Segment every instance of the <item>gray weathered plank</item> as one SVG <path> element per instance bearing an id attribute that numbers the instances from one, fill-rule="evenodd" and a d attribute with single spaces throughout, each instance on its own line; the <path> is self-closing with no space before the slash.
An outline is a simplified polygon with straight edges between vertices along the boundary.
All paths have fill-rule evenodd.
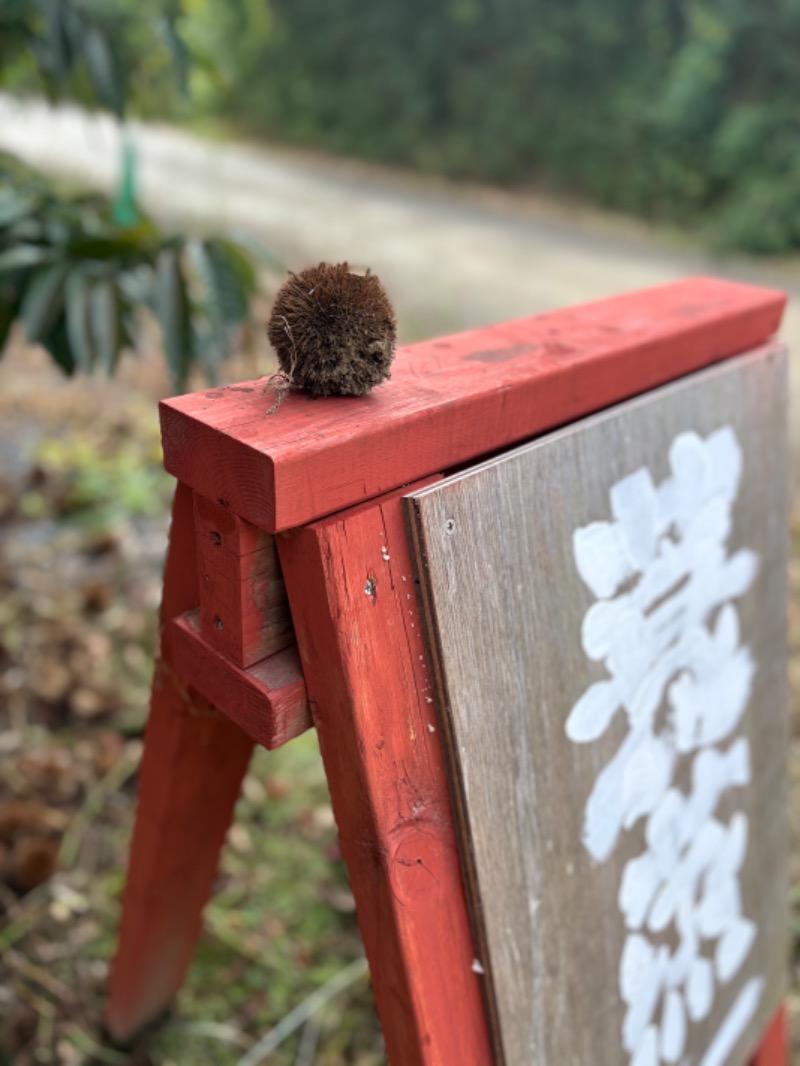
<path id="1" fill-rule="evenodd" d="M 506 1066 L 651 1066 L 672 1062 L 702 1066 L 742 1066 L 779 1001 L 784 987 L 786 928 L 786 547 L 787 541 L 786 356 L 774 345 L 705 371 L 562 430 L 412 495 L 408 503 L 473 914 Z M 650 582 L 672 569 L 664 590 L 647 592 L 638 572 L 649 566 Z M 586 611 L 603 597 L 610 606 L 595 610 L 584 627 Z"/>

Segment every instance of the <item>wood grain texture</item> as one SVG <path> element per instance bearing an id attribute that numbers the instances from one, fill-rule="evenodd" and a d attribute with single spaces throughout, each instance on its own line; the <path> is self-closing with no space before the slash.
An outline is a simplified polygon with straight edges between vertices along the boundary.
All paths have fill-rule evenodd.
<path id="1" fill-rule="evenodd" d="M 192 611 L 172 621 L 172 667 L 184 681 L 240 726 L 253 741 L 270 750 L 280 747 L 312 726 L 304 679 L 296 647 L 287 648 L 243 670 L 208 645 L 200 631 L 199 612 Z"/>
<path id="2" fill-rule="evenodd" d="M 294 643 L 292 623 L 273 536 L 259 529 L 215 502 L 195 493 L 194 507 L 197 548 L 201 631 L 206 642 L 240 668 L 245 669 Z"/>
<path id="3" fill-rule="evenodd" d="M 785 807 L 787 731 L 786 648 L 786 356 L 774 346 L 692 376 L 414 494 L 410 503 L 447 749 L 454 785 L 474 917 L 480 930 L 480 957 L 489 973 L 507 1066 L 596 1062 L 616 1066 L 632 1062 L 620 1043 L 625 1011 L 619 988 L 620 961 L 627 934 L 618 899 L 624 865 L 644 850 L 641 818 L 602 861 L 594 861 L 584 845 L 584 814 L 593 784 L 627 737 L 620 709 L 604 736 L 580 745 L 567 738 L 564 722 L 587 687 L 608 677 L 603 663 L 590 661 L 581 646 L 582 620 L 594 598 L 579 576 L 573 558 L 573 530 L 609 518 L 609 488 L 641 467 L 649 468 L 657 485 L 666 477 L 668 448 L 676 435 L 690 429 L 704 437 L 729 424 L 742 444 L 744 463 L 728 550 L 747 547 L 762 559 L 752 590 L 736 601 L 742 637 L 757 665 L 747 712 L 736 733 L 749 741 L 752 782 L 719 800 L 723 821 L 742 808 L 749 818 L 749 841 L 740 879 L 743 913 L 757 922 L 757 936 L 745 962 L 729 984 L 719 981 L 711 1013 L 690 1025 L 686 1061 L 700 1064 L 747 977 L 761 976 L 766 981 L 755 1013 L 719 1064 L 742 1066 L 781 1002 L 785 981 L 787 842 Z M 676 764 L 676 787 L 690 791 L 688 759 Z M 637 980 L 646 983 L 653 969 L 645 966 Z M 638 650 L 629 645 L 620 669 Z"/>
<path id="4" fill-rule="evenodd" d="M 206 549 L 214 549 L 207 554 L 212 558 L 225 552 L 238 559 L 247 556 L 251 557 L 252 570 L 258 573 L 267 572 L 275 575 L 279 573 L 279 564 L 273 536 L 245 521 L 218 502 L 195 492 L 194 501 L 194 520 L 200 554 L 206 559 Z"/>
<path id="5" fill-rule="evenodd" d="M 762 1038 L 759 1048 L 749 1066 L 790 1066 L 789 1031 L 786 1008 L 782 1007 L 775 1014 Z"/>
<path id="6" fill-rule="evenodd" d="M 474 955 L 439 736 L 436 728 L 400 501 L 393 496 L 277 538 L 314 719 L 317 729 L 343 852 L 347 864 L 390 1062 L 395 1066 L 488 1066 L 492 1061 L 482 1003 L 481 978 L 472 969 Z"/>
<path id="7" fill-rule="evenodd" d="M 407 347 L 397 353 L 390 383 L 365 397 L 316 399 L 294 393 L 269 417 L 269 399 L 258 381 L 167 400 L 161 406 L 165 466 L 177 477 L 259 527 L 273 532 L 293 527 L 561 425 L 762 343 L 777 330 L 785 300 L 782 293 L 729 282 L 700 278 Z"/>
<path id="8" fill-rule="evenodd" d="M 192 493 L 185 485 L 177 485 L 161 609 L 163 659 L 157 659 L 139 781 L 139 795 L 121 918 L 118 948 L 112 972 L 106 1014 L 108 1029 L 117 1040 L 126 1040 L 167 1007 L 182 983 L 201 926 L 202 914 L 217 869 L 219 854 L 254 743 L 239 728 L 178 682 L 167 661 L 172 653 L 170 619 L 198 605 Z"/>

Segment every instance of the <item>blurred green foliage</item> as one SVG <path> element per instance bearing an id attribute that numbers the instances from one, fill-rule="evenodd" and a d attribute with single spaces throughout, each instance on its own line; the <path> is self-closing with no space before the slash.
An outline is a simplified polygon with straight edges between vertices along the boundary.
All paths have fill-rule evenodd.
<path id="1" fill-rule="evenodd" d="M 20 508 L 25 517 L 38 518 L 56 511 L 60 519 L 74 519 L 87 529 L 108 530 L 133 518 L 163 515 L 168 509 L 173 483 L 163 468 L 159 427 L 150 407 L 134 395 L 125 413 L 125 420 L 116 429 L 92 425 L 60 435 L 49 436 L 42 440 L 33 454 L 36 476 L 20 500 Z"/>
<path id="2" fill-rule="evenodd" d="M 800 111 L 800 0 L 568 0 L 340 0 L 335 4 L 304 0 L 191 0 L 184 23 L 186 38 L 214 55 L 221 75 L 216 82 L 202 81 L 199 101 L 250 132 L 454 176 L 492 182 L 542 185 L 644 216 L 703 229 L 719 242 L 758 252 L 779 252 L 800 246 Z"/>
<path id="3" fill-rule="evenodd" d="M 68 96 L 88 106 L 100 106 L 122 118 L 131 96 L 140 101 L 161 98 L 186 90 L 191 57 L 177 26 L 182 11 L 180 0 L 0 0 L 0 72 L 3 84 L 14 89 L 45 89 L 52 100 Z"/>
<path id="4" fill-rule="evenodd" d="M 213 378 L 216 366 L 229 352 L 234 331 L 248 318 L 248 302 L 258 283 L 252 260 L 242 247 L 222 238 L 204 239 L 166 234 L 138 211 L 123 224 L 114 220 L 114 210 L 105 197 L 94 195 L 65 196 L 39 175 L 0 155 L 0 352 L 16 319 L 22 321 L 28 340 L 43 345 L 66 374 L 99 369 L 113 373 L 122 348 L 135 348 L 141 310 L 149 310 L 160 324 L 166 358 L 176 386 L 183 387 L 193 365 L 198 364 Z"/>
<path id="5" fill-rule="evenodd" d="M 258 287 L 253 252 L 274 268 L 275 259 L 253 242 L 246 246 L 221 238 L 202 239 L 165 233 L 138 209 L 135 192 L 135 153 L 131 141 L 123 141 L 121 186 L 112 201 L 100 195 L 67 196 L 56 184 L 7 155 L 0 154 L 0 356 L 16 320 L 22 321 L 28 340 L 43 345 L 65 373 L 98 369 L 113 373 L 122 349 L 136 347 L 141 311 L 150 311 L 160 326 L 166 358 L 176 388 L 184 389 L 192 367 L 199 366 L 212 381 L 217 367 L 230 353 L 234 337 L 248 319 L 250 300 Z M 121 118 L 144 70 L 163 72 L 158 64 L 153 68 L 145 32 L 155 32 L 171 56 L 176 87 L 187 83 L 190 55 L 176 27 L 179 4 L 146 2 L 140 9 L 128 2 L 91 5 L 72 0 L 0 0 L 0 66 L 11 64 L 11 82 L 22 81 L 35 69 L 52 96 L 88 96 Z"/>

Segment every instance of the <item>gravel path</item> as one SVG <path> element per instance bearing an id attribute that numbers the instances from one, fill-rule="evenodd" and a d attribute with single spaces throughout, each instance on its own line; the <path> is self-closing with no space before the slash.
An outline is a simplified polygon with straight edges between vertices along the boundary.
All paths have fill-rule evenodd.
<path id="1" fill-rule="evenodd" d="M 783 332 L 794 351 L 800 351 L 800 263 L 715 259 L 628 221 L 527 196 L 452 185 L 394 171 L 308 153 L 203 140 L 172 128 L 148 124 L 134 126 L 139 151 L 141 196 L 148 209 L 162 218 L 248 231 L 265 239 L 291 268 L 323 259 L 369 265 L 386 283 L 397 307 L 402 335 L 407 338 L 451 331 L 573 304 L 698 273 L 710 273 L 784 288 L 792 299 Z M 72 106 L 54 110 L 37 101 L 21 102 L 0 94 L 0 146 L 11 149 L 39 167 L 75 176 L 108 189 L 113 183 L 119 157 L 119 128 L 106 116 L 88 114 Z M 800 374 L 793 375 L 795 451 L 800 454 Z"/>

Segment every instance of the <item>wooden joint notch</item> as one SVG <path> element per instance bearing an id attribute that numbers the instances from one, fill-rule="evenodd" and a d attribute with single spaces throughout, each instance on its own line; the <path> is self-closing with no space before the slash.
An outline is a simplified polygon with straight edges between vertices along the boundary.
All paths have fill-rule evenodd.
<path id="1" fill-rule="evenodd" d="M 274 537 L 236 515 L 219 503 L 195 492 L 194 497 L 194 513 L 197 548 L 201 633 L 207 644 L 244 670 L 294 643 L 294 633 Z"/>
<path id="2" fill-rule="evenodd" d="M 200 612 L 193 610 L 170 622 L 170 665 L 183 681 L 239 725 L 252 740 L 270 750 L 281 746 L 310 728 L 312 724 L 302 670 L 296 646 L 292 646 L 267 657 L 245 670 L 237 667 L 224 655 L 209 646 L 201 630 Z"/>

